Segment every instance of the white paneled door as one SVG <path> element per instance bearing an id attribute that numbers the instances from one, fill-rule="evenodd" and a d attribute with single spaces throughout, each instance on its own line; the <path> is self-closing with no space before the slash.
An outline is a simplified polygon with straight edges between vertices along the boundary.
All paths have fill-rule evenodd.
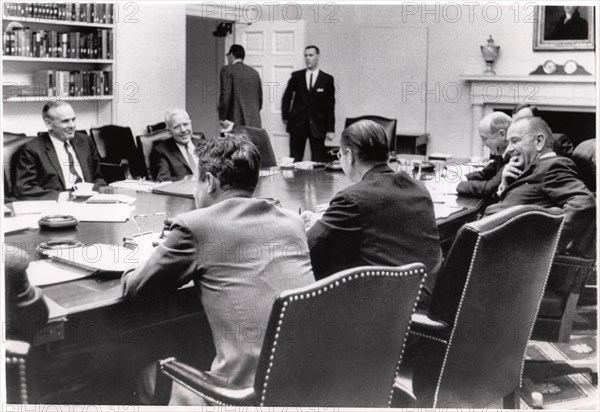
<path id="1" fill-rule="evenodd" d="M 285 21 L 259 21 L 249 25 L 235 24 L 234 42 L 243 46 L 246 51 L 245 63 L 257 70 L 261 77 L 263 84 L 263 105 L 261 113 L 263 127 L 270 135 L 276 157 L 289 156 L 289 138 L 281 118 L 281 97 L 292 72 L 304 68 L 304 21 L 299 21 L 292 24 Z"/>

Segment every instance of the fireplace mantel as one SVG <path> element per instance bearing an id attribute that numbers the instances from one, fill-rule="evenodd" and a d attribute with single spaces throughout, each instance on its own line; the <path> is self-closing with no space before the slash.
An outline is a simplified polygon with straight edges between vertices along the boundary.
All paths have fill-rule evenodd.
<path id="1" fill-rule="evenodd" d="M 494 110 L 501 109 L 512 109 L 517 103 L 527 103 L 537 106 L 540 110 L 559 111 L 588 112 L 594 113 L 596 109 L 596 86 L 594 76 L 567 75 L 525 76 L 466 75 L 462 75 L 461 79 L 469 85 L 469 95 L 472 106 L 472 120 L 471 153 L 473 157 L 483 156 L 483 149 L 478 130 L 479 123 L 483 117 Z"/>

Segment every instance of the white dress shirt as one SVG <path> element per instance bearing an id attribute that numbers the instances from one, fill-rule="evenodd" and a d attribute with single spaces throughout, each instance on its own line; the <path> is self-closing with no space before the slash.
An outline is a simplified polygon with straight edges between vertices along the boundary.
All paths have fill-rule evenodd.
<path id="1" fill-rule="evenodd" d="M 177 147 L 178 147 L 183 156 L 187 163 L 188 157 L 188 153 L 187 155 L 188 151 L 192 156 L 197 166 L 198 162 L 198 158 L 195 153 L 195 147 L 192 141 L 191 140 L 186 144 L 188 145 L 184 145 L 177 143 Z M 194 176 L 196 175 L 196 167 L 194 167 L 188 163 L 188 164 L 192 169 Z"/>
<path id="2" fill-rule="evenodd" d="M 56 152 L 63 176 L 66 189 L 71 189 L 75 183 L 76 177 L 70 173 L 68 156 L 64 146 L 64 142 L 50 135 L 51 140 Z M 80 163 L 71 143 L 69 141 L 69 151 L 73 157 L 75 170 L 79 175 L 84 182 L 85 178 L 81 168 Z"/>
<path id="3" fill-rule="evenodd" d="M 317 78 L 319 74 L 319 70 L 318 68 L 312 71 L 308 69 L 306 71 L 306 81 L 307 89 L 310 90 L 312 86 L 313 87 L 316 82 Z M 312 85 L 310 83 L 310 78 L 312 72 Z"/>

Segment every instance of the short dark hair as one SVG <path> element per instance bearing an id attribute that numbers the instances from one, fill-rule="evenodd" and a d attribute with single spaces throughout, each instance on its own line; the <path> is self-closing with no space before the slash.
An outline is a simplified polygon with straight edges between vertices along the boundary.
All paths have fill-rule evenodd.
<path id="1" fill-rule="evenodd" d="M 196 149 L 196 153 L 199 159 L 198 164 L 198 177 L 203 183 L 206 179 L 206 173 L 210 173 L 219 179 L 222 190 L 241 190 L 254 191 L 258 182 L 260 166 L 260 155 L 258 149 L 245 135 L 227 134 L 227 135 L 205 140 L 200 143 Z"/>
<path id="2" fill-rule="evenodd" d="M 512 111 L 512 115 L 514 115 L 523 109 L 528 108 L 530 109 L 534 117 L 540 117 L 539 109 L 537 107 L 527 103 L 520 103 L 522 104 L 517 104 L 513 110 Z"/>
<path id="3" fill-rule="evenodd" d="M 362 120 L 349 125 L 342 133 L 340 143 L 342 147 L 347 147 L 352 149 L 356 157 L 364 162 L 385 162 L 388 158 L 388 144 L 385 129 L 379 124 L 371 120 Z"/>
<path id="4" fill-rule="evenodd" d="M 526 122 L 527 127 L 526 130 L 527 134 L 541 134 L 545 137 L 546 141 L 546 148 L 552 149 L 554 146 L 554 136 L 552 131 L 548 124 L 542 118 L 538 117 L 527 117 L 516 120 L 516 122 Z"/>
<path id="5" fill-rule="evenodd" d="M 70 105 L 69 103 L 62 101 L 48 101 L 44 106 L 42 112 L 42 118 L 45 119 L 49 117 L 48 113 L 50 110 L 58 107 Z"/>
<path id="6" fill-rule="evenodd" d="M 243 46 L 237 44 L 233 44 L 230 48 L 228 53 L 227 54 L 227 55 L 231 54 L 237 59 L 242 59 L 242 61 L 245 57 L 245 50 Z"/>
<path id="7" fill-rule="evenodd" d="M 313 45 L 308 45 L 310 46 L 306 46 L 305 49 L 306 50 L 310 48 L 312 48 L 316 50 L 316 54 L 320 54 L 320 50 L 317 46 Z"/>

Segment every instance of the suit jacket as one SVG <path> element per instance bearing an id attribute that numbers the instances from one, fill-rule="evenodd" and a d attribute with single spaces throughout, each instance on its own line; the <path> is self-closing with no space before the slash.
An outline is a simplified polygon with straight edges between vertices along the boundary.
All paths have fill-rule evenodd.
<path id="1" fill-rule="evenodd" d="M 564 157 L 555 156 L 537 160 L 530 165 L 517 180 L 507 186 L 500 196 L 500 202 L 489 207 L 484 214 L 489 215 L 515 205 L 522 205 L 533 204 L 548 208 L 555 207 L 561 208 L 565 212 L 564 226 L 561 236 L 559 247 L 559 251 L 565 250 L 568 244 L 591 227 L 595 227 L 595 200 L 593 195 L 581 180 L 573 161 Z"/>
<path id="2" fill-rule="evenodd" d="M 236 63 L 224 66 L 221 70 L 220 75 L 220 96 L 218 109 L 220 120 L 228 120 L 233 122 L 239 126 L 249 126 L 261 128 L 261 122 L 260 111 L 262 107 L 262 83 L 259 75 L 257 71 L 240 61 Z"/>
<path id="3" fill-rule="evenodd" d="M 154 252 L 146 263 L 125 274 L 122 280 L 124 295 L 131 297 L 157 299 L 192 280 L 196 283 L 198 293 L 212 330 L 216 353 L 210 372 L 235 385 L 252 386 L 266 327 L 275 297 L 283 290 L 306 286 L 314 282 L 303 223 L 293 212 L 277 207 L 268 201 L 254 198 L 232 197 L 206 208 L 198 209 L 178 216 L 174 221 L 167 239 Z"/>
<path id="4" fill-rule="evenodd" d="M 66 190 L 65 182 L 56 152 L 48 133 L 40 133 L 38 138 L 31 140 L 20 148 L 16 158 L 14 195 L 20 199 L 38 199 L 43 198 L 56 199 L 61 191 Z M 83 179 L 98 186 L 106 184 L 101 173 L 99 155 L 89 136 L 81 133 L 76 133 L 74 138 L 70 141 L 83 173 Z"/>
<path id="5" fill-rule="evenodd" d="M 476 172 L 470 173 L 466 175 L 467 181 L 459 183 L 456 190 L 461 195 L 491 199 L 497 191 L 502 179 L 502 175 L 501 173 L 504 166 L 510 159 L 510 155 L 503 156 L 495 156 L 492 161 L 481 170 Z"/>
<path id="6" fill-rule="evenodd" d="M 282 119 L 287 122 L 287 132 L 294 135 L 301 135 L 316 138 L 325 138 L 327 132 L 333 132 L 335 128 L 335 98 L 334 77 L 320 70 L 312 90 L 307 90 L 306 79 L 306 69 L 293 72 L 282 97 Z"/>
<path id="7" fill-rule="evenodd" d="M 181 180 L 187 175 L 193 175 L 194 172 L 188 164 L 180 150 L 174 138 L 170 138 L 155 146 L 152 150 L 150 156 L 150 168 L 153 178 L 160 181 L 170 181 Z M 192 137 L 192 141 L 195 146 L 199 145 L 200 140 Z"/>
<path id="8" fill-rule="evenodd" d="M 362 181 L 339 192 L 335 195 L 323 217 L 315 223 L 308 233 L 308 240 L 315 277 L 320 279 L 344 269 L 365 265 L 386 265 L 395 266 L 422 261 L 428 269 L 427 285 L 431 288 L 434 282 L 434 273 L 440 264 L 442 255 L 432 200 L 422 183 L 402 172 L 394 173 L 385 163 L 368 170 Z"/>

